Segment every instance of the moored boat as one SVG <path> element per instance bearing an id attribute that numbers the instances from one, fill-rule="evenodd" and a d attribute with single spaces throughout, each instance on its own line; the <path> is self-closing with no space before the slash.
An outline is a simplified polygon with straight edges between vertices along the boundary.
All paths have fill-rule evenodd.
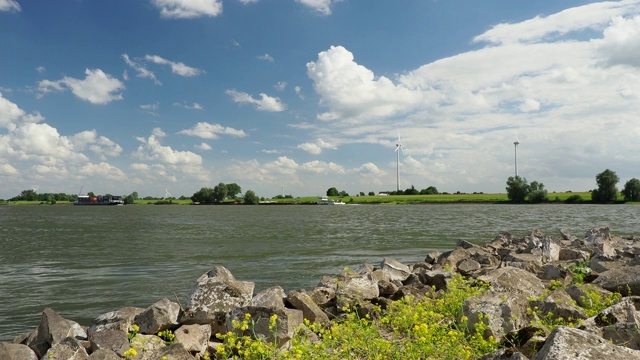
<path id="1" fill-rule="evenodd" d="M 317 204 L 320 205 L 345 205 L 345 203 L 341 200 L 336 200 L 330 199 L 326 197 L 319 197 L 317 201 Z"/>
<path id="2" fill-rule="evenodd" d="M 124 201 L 122 196 L 117 196 L 99 197 L 95 196 L 93 197 L 85 195 L 79 195 L 73 203 L 75 205 L 124 205 Z"/>

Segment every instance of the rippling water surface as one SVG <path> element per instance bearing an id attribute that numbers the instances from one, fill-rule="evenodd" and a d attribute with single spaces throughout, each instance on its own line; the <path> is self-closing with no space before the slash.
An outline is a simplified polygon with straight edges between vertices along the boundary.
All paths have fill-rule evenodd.
<path id="1" fill-rule="evenodd" d="M 623 205 L 607 206 L 587 205 L 380 205 L 348 206 L 134 206 L 112 207 L 36 206 L 0 206 L 0 342 L 37 327 L 42 309 L 51 307 L 65 317 L 88 326 L 97 315 L 126 306 L 146 307 L 164 297 L 183 301 L 199 276 L 215 265 L 224 265 L 237 279 L 256 282 L 256 291 L 278 284 L 288 290 L 314 287 L 324 274 L 336 275 L 342 268 L 367 262 L 376 264 L 384 257 L 392 257 L 407 263 L 422 261 L 428 251 L 451 249 L 459 239 L 480 243 L 492 240 L 501 230 L 524 236 L 534 228 L 556 236 L 560 228 L 567 228 L 579 236 L 593 226 L 610 225 L 616 234 L 640 235 L 640 207 Z"/>

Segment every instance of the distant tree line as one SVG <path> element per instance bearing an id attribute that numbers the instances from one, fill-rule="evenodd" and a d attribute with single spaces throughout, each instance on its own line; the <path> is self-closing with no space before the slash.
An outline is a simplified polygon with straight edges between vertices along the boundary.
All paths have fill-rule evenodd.
<path id="1" fill-rule="evenodd" d="M 437 187 L 431 186 L 421 190 L 417 190 L 413 185 L 405 190 L 403 190 L 386 192 L 386 194 L 391 195 L 434 195 L 439 194 Z M 346 197 L 350 195 L 345 191 L 338 191 L 336 187 L 332 187 L 327 190 L 326 195 L 334 197 Z M 374 196 L 377 194 L 373 191 L 368 192 L 368 196 Z M 360 192 L 358 196 L 365 196 L 365 192 Z"/>
<path id="2" fill-rule="evenodd" d="M 213 188 L 204 187 L 192 195 L 191 199 L 193 203 L 202 204 L 220 204 L 229 198 L 234 200 L 241 194 L 242 190 L 238 184 L 234 183 L 226 184 L 220 183 Z M 253 190 L 247 190 L 245 194 L 241 197 L 241 201 L 246 204 L 258 204 L 260 200 Z"/>
<path id="3" fill-rule="evenodd" d="M 507 185 L 506 189 L 509 200 L 515 203 L 522 203 L 526 202 L 533 203 L 540 203 L 549 201 L 547 192 L 544 188 L 544 184 L 534 181 L 529 184 L 526 179 L 519 176 L 512 176 L 507 179 Z M 616 173 L 609 169 L 606 170 L 596 175 L 597 188 L 590 191 L 591 193 L 591 202 L 596 203 L 610 203 L 617 202 L 619 192 L 616 186 L 620 180 Z M 640 180 L 633 178 L 626 182 L 621 192 L 625 202 L 640 202 Z M 581 196 L 576 194 L 569 197 L 564 201 L 568 203 L 578 203 L 584 201 Z"/>

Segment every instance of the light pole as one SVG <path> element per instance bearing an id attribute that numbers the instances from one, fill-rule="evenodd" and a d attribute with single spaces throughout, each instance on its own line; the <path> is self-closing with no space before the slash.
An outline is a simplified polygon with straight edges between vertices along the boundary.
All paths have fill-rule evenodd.
<path id="1" fill-rule="evenodd" d="M 517 148 L 519 144 L 519 141 L 516 140 L 514 143 L 514 148 L 515 166 L 515 176 L 517 179 L 518 175 L 518 171 L 517 154 Z"/>

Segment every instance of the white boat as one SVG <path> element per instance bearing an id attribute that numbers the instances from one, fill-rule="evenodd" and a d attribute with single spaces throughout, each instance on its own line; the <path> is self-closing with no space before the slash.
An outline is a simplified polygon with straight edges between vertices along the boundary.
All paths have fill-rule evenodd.
<path id="1" fill-rule="evenodd" d="M 326 197 L 319 197 L 317 201 L 317 204 L 320 205 L 345 205 L 346 203 L 341 200 L 337 200 L 329 199 Z"/>

